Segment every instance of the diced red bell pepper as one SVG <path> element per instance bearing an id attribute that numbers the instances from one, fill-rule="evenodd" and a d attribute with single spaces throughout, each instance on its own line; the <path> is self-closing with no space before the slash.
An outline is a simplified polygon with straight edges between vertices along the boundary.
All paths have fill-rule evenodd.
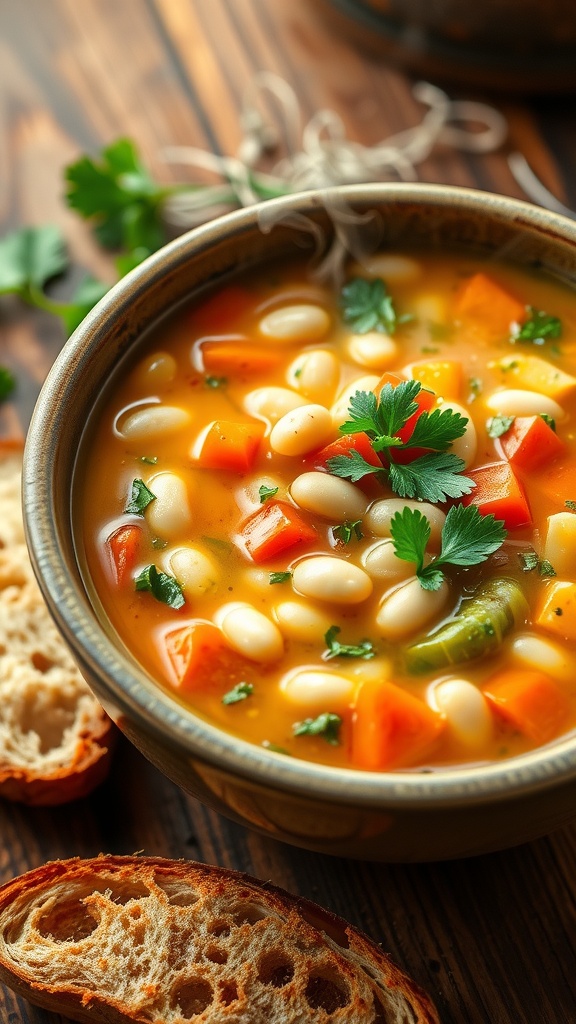
<path id="1" fill-rule="evenodd" d="M 111 556 L 117 583 L 120 585 L 130 578 L 138 560 L 142 538 L 142 530 L 138 525 L 128 524 L 118 528 L 107 538 L 107 543 Z"/>
<path id="2" fill-rule="evenodd" d="M 526 417 L 516 417 L 507 431 L 498 438 L 496 443 L 507 460 L 516 468 L 529 472 L 544 464 L 548 464 L 565 451 L 565 444 L 540 415 Z"/>
<path id="3" fill-rule="evenodd" d="M 382 466 L 380 459 L 372 447 L 369 437 L 363 432 L 353 434 L 343 435 L 314 454 L 310 458 L 314 468 L 318 470 L 328 470 L 328 461 L 337 456 L 349 456 L 352 451 L 356 451 L 371 465 L 378 467 Z"/>
<path id="4" fill-rule="evenodd" d="M 463 505 L 477 505 L 481 515 L 492 514 L 499 520 L 503 520 L 508 530 L 532 523 L 531 512 L 522 486 L 515 476 L 509 463 L 501 461 L 489 464 L 467 471 L 467 476 L 474 481 L 475 486 L 471 493 L 462 498 Z"/>
<path id="5" fill-rule="evenodd" d="M 197 621 L 171 630 L 164 635 L 164 646 L 171 669 L 171 683 L 177 689 L 188 692 L 209 689 L 219 692 L 225 691 L 233 686 L 241 678 L 245 663 L 243 659 L 227 645 L 221 631 L 212 623 Z"/>
<path id="6" fill-rule="evenodd" d="M 366 680 L 360 687 L 352 720 L 351 739 L 351 759 L 353 766 L 374 771 L 380 771 L 413 765 L 425 757 L 434 745 L 444 726 L 444 718 L 418 698 L 391 682 L 379 680 Z"/>
<path id="7" fill-rule="evenodd" d="M 252 467 L 261 441 L 265 433 L 265 424 L 255 422 L 239 422 L 219 420 L 212 423 L 196 443 L 193 449 L 192 456 L 202 468 L 228 470 L 240 473 L 246 472 Z"/>
<path id="8" fill-rule="evenodd" d="M 255 562 L 263 562 L 271 559 L 287 549 L 299 544 L 311 544 L 317 541 L 317 534 L 314 528 L 305 521 L 296 509 L 284 502 L 268 501 L 261 509 L 251 515 L 243 524 L 241 532 L 247 551 Z"/>

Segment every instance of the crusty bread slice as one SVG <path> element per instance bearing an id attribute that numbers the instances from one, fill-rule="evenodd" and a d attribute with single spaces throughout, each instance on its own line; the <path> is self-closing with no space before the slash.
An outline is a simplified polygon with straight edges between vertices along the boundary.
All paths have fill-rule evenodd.
<path id="1" fill-rule="evenodd" d="M 34 578 L 25 542 L 20 501 L 22 446 L 0 444 L 0 796 L 32 804 L 59 804 L 85 795 L 104 778 L 109 766 L 113 726 L 84 681 L 53 624 Z"/>
<path id="2" fill-rule="evenodd" d="M 46 864 L 9 882 L 0 889 L 0 979 L 36 1005 L 90 1024 L 183 1024 L 189 1020 L 196 1024 L 438 1024 L 438 1017 L 428 997 L 368 937 L 316 905 L 240 873 L 198 863 L 139 857 L 102 856 L 89 860 L 74 859 Z"/>

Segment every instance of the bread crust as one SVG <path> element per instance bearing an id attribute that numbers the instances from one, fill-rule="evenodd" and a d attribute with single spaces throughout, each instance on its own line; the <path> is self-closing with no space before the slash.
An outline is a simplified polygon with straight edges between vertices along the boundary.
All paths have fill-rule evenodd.
<path id="1" fill-rule="evenodd" d="M 50 862 L 4 885 L 0 890 L 0 980 L 38 1006 L 91 1024 L 181 1024 L 190 1019 L 196 1024 L 361 1024 L 440 1024 L 432 1001 L 372 940 L 340 918 L 313 903 L 250 876 L 210 865 L 157 858 L 101 855 L 96 858 Z"/>
<path id="2" fill-rule="evenodd" d="M 108 771 L 116 729 L 89 689 L 52 622 L 33 574 L 25 542 L 20 499 L 20 484 L 23 446 L 20 442 L 2 441 L 0 445 L 0 797 L 32 805 L 57 805 L 85 796 L 103 780 Z"/>

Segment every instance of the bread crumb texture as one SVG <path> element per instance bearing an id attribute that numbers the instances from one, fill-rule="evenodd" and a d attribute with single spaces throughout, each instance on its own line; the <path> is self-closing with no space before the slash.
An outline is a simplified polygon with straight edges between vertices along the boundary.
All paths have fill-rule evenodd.
<path id="1" fill-rule="evenodd" d="M 149 1024 L 354 1024 L 437 1024 L 438 1018 L 427 996 L 367 937 L 315 905 L 236 873 L 204 865 L 158 859 L 102 856 L 91 861 L 54 862 L 14 880 L 0 890 L 0 978 L 35 1003 L 82 1021 L 105 1022 L 137 1021 Z"/>
<path id="2" fill-rule="evenodd" d="M 0 796 L 35 804 L 61 803 L 85 794 L 104 778 L 108 765 L 112 725 L 82 677 L 53 624 L 33 575 L 25 542 L 20 503 L 21 452 L 4 453 L 0 448 Z"/>

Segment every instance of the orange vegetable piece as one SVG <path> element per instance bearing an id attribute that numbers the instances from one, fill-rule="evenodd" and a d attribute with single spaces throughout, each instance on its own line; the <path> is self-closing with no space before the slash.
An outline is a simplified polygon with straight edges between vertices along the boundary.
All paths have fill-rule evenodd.
<path id="1" fill-rule="evenodd" d="M 301 516 L 298 511 L 288 504 L 283 502 L 268 501 L 262 508 L 248 518 L 243 525 L 241 531 L 247 551 L 255 562 L 263 562 L 273 558 L 285 550 L 298 544 L 311 544 L 317 540 L 317 532 Z"/>
<path id="2" fill-rule="evenodd" d="M 503 520 L 507 529 L 513 529 L 520 526 L 530 524 L 532 520 L 530 509 L 522 486 L 516 478 L 509 464 L 503 461 L 489 464 L 467 471 L 466 475 L 475 482 L 475 487 L 470 494 L 464 496 L 461 501 L 465 505 L 477 504 L 481 515 L 492 514 L 498 519 Z"/>
<path id="3" fill-rule="evenodd" d="M 516 468 L 526 471 L 530 471 L 552 460 L 562 454 L 565 449 L 565 445 L 555 432 L 544 420 L 540 415 L 528 417 L 516 417 L 508 431 L 501 435 L 497 443 L 506 459 Z"/>
<path id="4" fill-rule="evenodd" d="M 245 664 L 244 660 L 228 647 L 220 630 L 212 623 L 197 621 L 169 631 L 164 636 L 165 649 L 172 671 L 171 684 L 180 690 L 191 691 L 209 688 L 216 690 L 226 690 L 239 680 Z"/>
<path id="5" fill-rule="evenodd" d="M 568 581 L 561 581 L 555 580 L 547 585 L 541 602 L 535 616 L 535 623 L 550 632 L 567 640 L 576 640 L 576 583 Z"/>
<path id="6" fill-rule="evenodd" d="M 107 539 L 107 544 L 111 554 L 117 583 L 121 585 L 132 576 L 138 557 L 142 540 L 142 531 L 140 526 L 129 524 L 116 529 Z"/>
<path id="7" fill-rule="evenodd" d="M 419 380 L 425 388 L 444 399 L 458 399 L 462 389 L 462 364 L 454 360 L 434 360 L 412 364 L 411 371 L 413 378 Z"/>
<path id="8" fill-rule="evenodd" d="M 283 359 L 282 351 L 265 344 L 259 345 L 242 338 L 229 338 L 225 337 L 221 339 L 207 339 L 198 343 L 195 350 L 200 356 L 202 370 L 209 373 L 228 374 L 258 374 L 265 373 L 276 368 Z"/>
<path id="9" fill-rule="evenodd" d="M 377 771 L 407 766 L 419 762 L 433 746 L 444 727 L 444 717 L 433 710 L 421 700 L 391 682 L 375 680 L 366 680 L 359 691 L 352 719 L 351 740 L 351 760 L 354 767 Z"/>
<path id="10" fill-rule="evenodd" d="M 495 335 L 505 337 L 510 335 L 512 324 L 521 323 L 526 319 L 526 307 L 502 286 L 486 274 L 480 272 L 471 276 L 464 284 L 457 297 L 454 310 L 457 318 L 468 321 L 475 321 L 491 340 Z"/>
<path id="11" fill-rule="evenodd" d="M 562 459 L 542 472 L 539 478 L 540 489 L 552 500 L 556 503 L 560 503 L 563 509 L 565 499 L 576 500 L 576 458 Z"/>
<path id="12" fill-rule="evenodd" d="M 511 669 L 497 674 L 488 681 L 484 689 L 484 694 L 496 712 L 516 729 L 537 744 L 547 743 L 559 734 L 566 725 L 569 713 L 569 704 L 566 696 L 555 681 L 542 672 Z"/>
<path id="13" fill-rule="evenodd" d="M 242 473 L 248 471 L 252 466 L 265 431 L 264 423 L 248 422 L 239 422 L 219 420 L 212 423 L 200 438 L 198 451 L 194 447 L 193 454 L 202 468 L 227 470 Z"/>
<path id="14" fill-rule="evenodd" d="M 343 435 L 320 450 L 311 457 L 315 469 L 322 470 L 327 470 L 327 464 L 329 459 L 342 455 L 348 456 L 352 451 L 357 451 L 369 464 L 380 468 L 382 464 L 377 454 L 372 447 L 369 437 L 363 431 L 355 434 Z"/>
<path id="15" fill-rule="evenodd" d="M 216 334 L 238 329 L 238 323 L 254 306 L 254 297 L 244 288 L 237 285 L 230 285 L 220 290 L 208 298 L 190 313 L 192 326 L 196 329 Z"/>

